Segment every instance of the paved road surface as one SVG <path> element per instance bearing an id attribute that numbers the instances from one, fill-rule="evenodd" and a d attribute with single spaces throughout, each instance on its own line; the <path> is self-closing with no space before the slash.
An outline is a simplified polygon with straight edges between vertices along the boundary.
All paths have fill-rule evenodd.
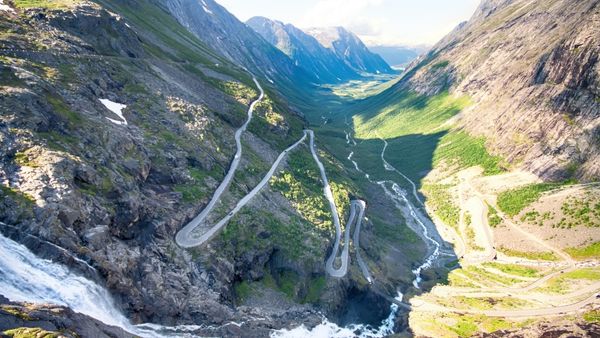
<path id="1" fill-rule="evenodd" d="M 302 137 L 302 138 L 281 153 L 277 158 L 267 173 L 256 187 L 240 200 L 229 214 L 198 237 L 191 233 L 182 233 L 183 229 L 178 233 L 177 244 L 185 248 L 195 247 L 200 245 L 216 236 L 221 229 L 247 204 L 268 184 L 284 157 L 306 139 L 306 132 Z M 199 225 L 205 220 L 201 219 Z"/>
<path id="2" fill-rule="evenodd" d="M 418 194 L 416 184 L 409 178 L 403 173 L 401 172 L 385 160 L 385 153 L 389 145 L 387 141 L 383 138 L 378 135 L 379 138 L 384 142 L 384 146 L 382 151 L 381 154 L 381 159 L 384 165 L 384 168 L 388 171 L 396 172 L 398 174 L 411 184 L 412 188 L 412 192 L 414 197 L 419 204 L 424 208 L 425 206 Z"/>
<path id="3" fill-rule="evenodd" d="M 371 284 L 372 278 L 359 252 L 359 242 L 360 230 L 360 226 L 364 217 L 364 213 L 366 204 L 364 201 L 356 200 L 351 201 L 349 218 L 345 228 L 344 246 L 341 256 L 341 266 L 337 269 L 333 266 L 339 250 L 341 238 L 341 226 L 338 212 L 324 166 L 318 156 L 314 140 L 314 131 L 308 130 L 310 137 L 310 147 L 313 158 L 319 168 L 324 187 L 324 194 L 329 204 L 332 215 L 334 225 L 336 228 L 336 238 L 332 252 L 326 263 L 326 272 L 333 277 L 342 278 L 348 273 L 349 257 L 350 233 L 353 222 L 357 224 L 354 235 L 354 242 L 357 252 L 357 260 L 365 278 Z M 356 218 L 356 208 L 360 208 L 358 220 Z"/>
<path id="4" fill-rule="evenodd" d="M 373 283 L 373 279 L 366 264 L 363 260 L 360 251 L 360 234 L 362 222 L 363 218 L 364 220 L 364 215 L 366 207 L 366 203 L 361 200 L 353 201 L 352 203 L 356 202 L 358 207 L 361 208 L 357 219 L 353 237 L 353 244 L 355 248 L 357 261 L 365 279 L 370 283 Z"/>
<path id="5" fill-rule="evenodd" d="M 470 310 L 460 309 L 422 302 L 415 302 L 412 305 L 412 309 L 420 311 L 437 312 L 449 312 L 465 314 L 483 315 L 489 317 L 516 318 L 521 318 L 547 316 L 561 315 L 569 313 L 579 312 L 586 306 L 590 304 L 596 304 L 600 303 L 600 300 L 594 294 L 589 297 L 581 301 L 563 306 L 559 306 L 533 309 L 496 310 Z"/>
<path id="6" fill-rule="evenodd" d="M 331 276 L 340 278 L 345 276 L 348 272 L 350 231 L 351 228 L 356 219 L 356 206 L 355 201 L 351 201 L 350 214 L 346 225 L 344 243 L 344 247 L 342 251 L 341 258 L 341 263 L 340 267 L 336 269 L 334 265 L 335 260 L 339 251 L 340 244 L 341 238 L 341 230 L 336 232 L 336 237 L 333 250 L 331 254 L 326 263 L 325 271 Z"/>
<path id="7" fill-rule="evenodd" d="M 270 169 L 257 186 L 239 201 L 231 212 L 216 224 L 197 237 L 191 232 L 203 223 L 206 213 L 194 224 L 191 230 L 182 229 L 176 236 L 177 244 L 187 248 L 198 246 L 213 238 L 237 213 L 267 185 L 285 156 L 305 140 L 307 133 L 305 132 L 301 139 L 285 150 L 280 154 Z"/>
<path id="8" fill-rule="evenodd" d="M 255 106 L 264 98 L 264 91 L 255 77 L 252 77 L 260 92 L 259 98 L 251 104 L 247 112 L 247 121 L 235 132 L 235 140 L 237 149 L 230 166 L 229 170 L 224 179 L 216 190 L 207 206 L 203 209 L 201 213 L 197 216 L 176 234 L 176 240 L 177 244 L 183 247 L 191 247 L 199 245 L 196 240 L 192 240 L 192 232 L 199 226 L 200 226 L 207 216 L 212 210 L 220 199 L 222 194 L 226 190 L 234 176 L 240 162 L 242 154 L 242 149 L 241 138 L 242 134 L 247 128 L 252 119 Z"/>

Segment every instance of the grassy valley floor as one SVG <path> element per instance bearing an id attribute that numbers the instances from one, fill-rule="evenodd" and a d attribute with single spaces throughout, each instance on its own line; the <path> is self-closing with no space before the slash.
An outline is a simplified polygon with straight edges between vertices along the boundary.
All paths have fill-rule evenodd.
<path id="1" fill-rule="evenodd" d="M 367 217 L 377 221 L 380 209 L 394 208 L 394 205 L 378 205 L 386 196 L 379 183 L 392 180 L 402 189 L 407 200 L 432 219 L 441 240 L 442 253 L 431 268 L 424 270 L 422 289 L 406 285 L 399 287 L 413 307 L 409 315 L 409 326 L 416 335 L 443 337 L 469 337 L 479 332 L 489 332 L 540 325 L 554 316 L 569 316 L 569 322 L 584 325 L 599 322 L 594 315 L 600 307 L 595 296 L 600 290 L 600 217 L 600 190 L 597 184 L 579 184 L 573 181 L 545 183 L 534 175 L 513 167 L 487 149 L 485 138 L 472 136 L 460 128 L 459 113 L 470 105 L 470 98 L 443 93 L 432 97 L 425 97 L 407 91 L 377 102 L 379 96 L 367 99 L 364 93 L 375 94 L 390 87 L 382 80 L 348 84 L 331 89 L 333 95 L 323 99 L 318 109 L 310 110 L 309 116 L 321 142 L 353 174 L 356 184 L 369 192 Z M 410 226 L 410 219 L 402 218 L 395 228 L 375 228 L 375 232 L 395 234 L 394 240 L 426 243 L 420 230 Z M 428 253 L 422 251 L 399 256 L 414 268 L 423 262 Z"/>

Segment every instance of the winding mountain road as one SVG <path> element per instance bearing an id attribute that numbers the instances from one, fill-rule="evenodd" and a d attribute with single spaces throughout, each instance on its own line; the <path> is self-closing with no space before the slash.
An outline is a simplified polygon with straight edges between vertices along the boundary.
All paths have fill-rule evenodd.
<path id="1" fill-rule="evenodd" d="M 575 266 L 575 262 L 572 257 L 563 250 L 554 246 L 547 242 L 528 232 L 513 222 L 512 218 L 504 213 L 495 200 L 490 198 L 479 191 L 472 183 L 471 178 L 467 178 L 465 182 L 469 187 L 482 202 L 486 203 L 494 208 L 501 219 L 511 228 L 532 242 L 545 249 L 554 253 L 568 263 L 571 267 Z M 486 231 L 491 232 L 491 230 L 488 225 Z"/>
<path id="2" fill-rule="evenodd" d="M 222 195 L 226 190 L 234 176 L 242 157 L 242 151 L 241 136 L 251 121 L 255 107 L 264 97 L 264 91 L 254 76 L 252 77 L 260 92 L 260 96 L 249 107 L 247 121 L 235 132 L 235 138 L 237 149 L 227 174 L 216 190 L 206 207 L 190 222 L 176 234 L 176 242 L 180 247 L 189 248 L 199 246 L 215 237 L 226 224 L 265 187 L 287 154 L 305 141 L 306 137 L 310 137 L 310 148 L 313 158 L 319 169 L 323 183 L 323 192 L 329 204 L 334 224 L 336 228 L 336 238 L 333 251 L 326 263 L 326 272 L 333 277 L 342 278 L 348 273 L 349 257 L 350 232 L 352 224 L 356 223 L 353 242 L 357 247 L 357 261 L 367 281 L 372 282 L 372 278 L 361 256 L 358 248 L 359 244 L 360 230 L 366 206 L 365 201 L 355 200 L 351 201 L 351 213 L 347 225 L 345 233 L 344 248 L 341 255 L 341 266 L 337 270 L 333 266 L 339 250 L 341 238 L 341 226 L 338 212 L 326 172 L 323 164 L 319 159 L 316 149 L 314 132 L 307 129 L 299 140 L 281 153 L 272 165 L 270 169 L 256 187 L 240 200 L 233 209 L 222 219 L 212 226 L 207 226 L 205 222 L 206 218 L 220 200 Z M 355 217 L 359 208 L 359 219 Z M 206 231 L 199 231 L 199 228 Z"/>
<path id="3" fill-rule="evenodd" d="M 385 170 L 397 173 L 407 181 L 412 187 L 412 192 L 414 197 L 423 208 L 426 206 L 418 195 L 416 184 L 408 177 L 403 173 L 390 164 L 385 158 L 385 153 L 389 145 L 388 142 L 377 134 L 381 141 L 383 141 L 384 145 L 383 149 L 381 153 L 381 159 L 383 163 Z"/>
<path id="4" fill-rule="evenodd" d="M 464 314 L 483 315 L 489 317 L 514 318 L 525 318 L 545 316 L 565 315 L 568 313 L 570 314 L 582 311 L 587 305 L 600 303 L 600 300 L 598 299 L 596 294 L 594 294 L 578 302 L 560 306 L 552 306 L 543 308 L 523 309 L 491 310 L 479 310 L 459 309 L 425 302 L 413 303 L 411 308 L 427 312 L 450 312 Z"/>
<path id="5" fill-rule="evenodd" d="M 356 214 L 356 204 L 352 200 L 350 208 L 350 213 L 348 221 L 346 224 L 344 242 L 344 247 L 342 251 L 341 258 L 341 263 L 340 267 L 336 269 L 334 266 L 335 260 L 339 251 L 340 244 L 341 238 L 341 229 L 336 227 L 336 238 L 332 252 L 326 263 L 326 272 L 332 276 L 340 278 L 345 276 L 348 272 L 349 254 L 349 249 L 350 231 L 352 223 L 355 222 Z"/>
<path id="6" fill-rule="evenodd" d="M 192 231 L 199 227 L 202 223 L 207 213 L 199 220 L 197 224 L 193 224 L 193 228 L 190 230 L 182 229 L 177 235 L 177 241 L 178 245 L 187 248 L 199 246 L 215 237 L 222 228 L 246 205 L 267 185 L 285 156 L 305 140 L 307 134 L 305 133 L 302 138 L 281 153 L 273 164 L 270 169 L 257 186 L 239 201 L 231 212 L 208 230 L 198 237 L 195 237 Z"/>
<path id="7" fill-rule="evenodd" d="M 337 269 L 333 266 L 339 250 L 341 238 L 341 227 L 339 215 L 324 166 L 320 160 L 317 153 L 314 141 L 314 132 L 310 129 L 308 132 L 310 136 L 310 148 L 313 158 L 319 169 L 324 187 L 323 186 L 324 195 L 328 202 L 332 216 L 333 223 L 336 229 L 336 238 L 332 252 L 326 263 L 326 272 L 333 277 L 341 278 L 345 276 L 348 270 L 349 252 L 350 230 L 351 226 L 354 221 L 356 214 L 356 205 L 355 201 L 351 201 L 350 212 L 349 218 L 346 226 L 344 246 L 341 256 L 341 266 Z"/>
<path id="8" fill-rule="evenodd" d="M 422 214 L 420 210 L 414 207 L 398 184 L 392 181 L 392 193 L 387 189 L 384 182 L 378 182 L 384 189 L 388 195 L 397 201 L 396 205 L 400 209 L 407 209 L 408 215 L 414 219 L 421 229 L 416 232 L 421 234 L 430 249 L 430 253 L 422 265 L 413 270 L 416 277 L 412 284 L 418 289 L 422 279 L 421 275 L 423 270 L 430 268 L 439 257 L 442 252 L 442 240 L 435 225 L 429 218 Z M 425 205 L 418 195 L 416 184 L 407 176 L 389 163 L 385 158 L 386 151 L 389 145 L 387 141 L 380 137 L 380 140 L 385 144 L 380 155 L 385 170 L 396 173 L 409 182 L 412 187 L 412 193 L 415 199 L 425 211 Z M 402 207 L 403 203 L 406 207 Z"/>
<path id="9" fill-rule="evenodd" d="M 372 278 L 365 263 L 359 253 L 359 245 L 360 229 L 364 215 L 366 203 L 360 200 L 351 200 L 349 219 L 346 224 L 344 242 L 344 246 L 341 256 L 341 265 L 337 270 L 334 266 L 335 260 L 339 251 L 341 238 L 342 234 L 339 216 L 324 166 L 320 160 L 317 153 L 314 140 L 314 132 L 311 130 L 306 130 L 310 137 L 310 147 L 313 158 L 319 169 L 324 187 L 324 194 L 329 204 L 334 224 L 336 228 L 336 238 L 332 252 L 326 263 L 326 272 L 333 277 L 342 278 L 348 273 L 349 259 L 350 232 L 353 223 L 356 223 L 353 243 L 356 247 L 358 263 L 365 278 L 371 284 Z M 356 208 L 360 208 L 358 220 L 356 217 Z"/>
<path id="10" fill-rule="evenodd" d="M 334 266 L 335 260 L 339 251 L 341 236 L 341 232 L 336 238 L 333 250 L 326 263 L 326 272 L 332 276 L 340 278 L 345 276 L 348 271 L 349 257 L 350 234 L 353 223 L 354 225 L 354 232 L 352 242 L 356 250 L 357 262 L 365 278 L 370 284 L 374 281 L 360 253 L 360 231 L 366 207 L 366 203 L 361 200 L 352 200 L 350 206 L 350 214 L 345 228 L 344 247 L 341 256 L 341 263 L 340 267 L 336 269 Z"/>
<path id="11" fill-rule="evenodd" d="M 252 102 L 247 112 L 247 121 L 235 132 L 236 152 L 233 160 L 231 163 L 230 168 L 224 179 L 216 190 L 207 206 L 203 209 L 201 213 L 197 216 L 176 234 L 176 241 L 179 246 L 186 247 L 193 247 L 201 244 L 205 241 L 200 241 L 192 236 L 192 232 L 199 226 L 201 225 L 207 216 L 213 209 L 220 199 L 222 194 L 226 190 L 234 176 L 241 160 L 242 152 L 241 136 L 246 130 L 252 119 L 255 106 L 264 98 L 264 91 L 257 79 L 253 75 L 253 80 L 260 92 L 258 99 Z M 208 231 L 214 234 L 219 230 L 214 228 Z"/>
<path id="12" fill-rule="evenodd" d="M 362 222 L 363 218 L 364 220 L 364 215 L 366 207 L 366 203 L 362 200 L 361 200 L 351 202 L 356 204 L 360 209 L 359 214 L 357 219 L 353 236 L 353 244 L 356 250 L 356 254 L 357 262 L 365 278 L 370 284 L 374 282 L 367 265 L 362 258 L 360 251 L 360 234 Z"/>
<path id="13" fill-rule="evenodd" d="M 474 188 L 471 183 L 471 179 L 480 173 L 477 171 L 467 170 L 460 173 L 458 177 L 460 181 L 458 185 L 458 189 L 460 212 L 459 223 L 462 234 L 466 234 L 469 227 L 474 233 L 474 238 L 470 238 L 471 244 L 465 246 L 465 252 L 462 261 L 462 265 L 475 265 L 487 262 L 494 261 L 497 257 L 497 252 L 495 248 L 493 235 L 488 218 L 488 208 L 483 199 L 478 194 L 473 192 Z M 470 223 L 466 222 L 467 214 L 471 216 Z M 476 247 L 481 243 L 483 251 Z"/>

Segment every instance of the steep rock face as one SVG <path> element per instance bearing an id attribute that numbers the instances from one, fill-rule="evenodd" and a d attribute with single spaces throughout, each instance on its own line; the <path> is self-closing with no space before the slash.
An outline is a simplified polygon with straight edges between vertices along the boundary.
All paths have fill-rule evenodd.
<path id="1" fill-rule="evenodd" d="M 334 83 L 346 81 L 350 79 L 359 77 L 360 76 L 332 51 L 324 47 L 313 37 L 292 25 L 262 17 L 254 17 L 247 21 L 247 24 L 269 42 L 290 57 L 297 65 L 313 75 L 321 81 L 327 83 Z"/>
<path id="2" fill-rule="evenodd" d="M 372 53 L 356 35 L 341 27 L 332 27 L 328 28 L 312 28 L 305 31 L 310 35 L 317 39 L 323 46 L 331 50 L 350 67 L 359 72 L 376 73 L 394 73 L 390 66 L 379 55 Z"/>
<path id="3" fill-rule="evenodd" d="M 70 309 L 58 306 L 46 305 L 42 306 L 12 302 L 0 295 L 0 334 L 6 331 L 14 330 L 21 332 L 30 329 L 32 333 L 44 332 L 58 336 L 71 338 L 78 337 L 95 337 L 102 338 L 106 337 L 121 338 L 131 338 L 136 336 L 126 332 L 119 328 L 109 326 L 87 316 L 74 312 Z M 37 335 L 31 334 L 29 336 L 39 337 L 46 336 L 41 333 Z"/>
<path id="4" fill-rule="evenodd" d="M 485 136 L 492 151 L 503 156 L 510 162 L 538 174 L 544 178 L 558 180 L 573 176 L 586 180 L 594 180 L 600 176 L 600 65 L 598 61 L 600 50 L 600 4 L 596 1 L 541 1 L 495 0 L 483 2 L 469 22 L 462 24 L 433 48 L 431 52 L 414 63 L 397 85 L 389 91 L 414 90 L 422 94 L 431 95 L 449 89 L 453 94 L 470 96 L 474 104 L 461 114 L 461 125 L 473 134 Z"/>
<path id="5" fill-rule="evenodd" d="M 179 22 L 213 49 L 225 56 L 230 60 L 255 72 L 276 80 L 280 80 L 288 82 L 293 78 L 297 85 L 318 82 L 316 77 L 310 75 L 297 66 L 282 52 L 268 43 L 257 33 L 236 18 L 225 9 L 213 0 L 164 0 L 159 3 L 168 9 Z"/>
<path id="6" fill-rule="evenodd" d="M 254 83 L 246 72 L 204 46 L 163 11 L 144 1 L 131 4 L 143 17 L 132 16 L 131 7 L 119 7 L 115 1 L 109 5 L 131 15 L 128 20 L 91 2 L 60 10 L 31 9 L 0 16 L 2 56 L 0 60 L 0 106 L 3 113 L 0 118 L 0 224 L 2 233 L 26 245 L 42 257 L 61 262 L 72 270 L 106 286 L 133 322 L 222 324 L 228 321 L 241 321 L 254 310 L 235 308 L 233 282 L 248 270 L 264 268 L 249 266 L 238 272 L 232 264 L 237 259 L 222 252 L 182 250 L 174 242 L 175 233 L 203 207 L 228 166 L 235 147 L 233 133 L 246 119 L 247 105 L 258 96 Z M 269 102 L 259 108 L 253 128 L 277 129 L 278 133 L 259 133 L 268 160 L 280 151 L 277 144 L 286 145 L 299 139 L 304 123 L 270 92 Z M 272 327 L 282 327 L 299 320 L 320 321 L 320 316 L 308 305 L 270 315 L 266 321 L 249 325 L 261 336 Z M 128 124 L 116 124 L 121 119 L 101 103 L 100 98 L 126 105 L 122 113 Z M 256 183 L 258 173 L 236 181 L 236 199 Z M 276 125 L 268 124 L 265 111 L 278 118 Z M 255 254 L 261 256 L 274 250 L 273 245 Z M 248 259 L 255 264 L 265 264 L 260 260 Z M 255 159 L 262 165 L 267 160 Z"/>
<path id="7" fill-rule="evenodd" d="M 265 188 L 209 245 L 188 250 L 178 247 L 173 239 L 178 230 L 202 210 L 227 171 L 235 151 L 234 132 L 246 121 L 248 106 L 259 94 L 248 72 L 202 42 L 153 0 L 74 2 L 72 7 L 53 9 L 31 8 L 0 16 L 0 108 L 5 114 L 0 114 L 0 232 L 30 248 L 37 255 L 63 264 L 73 271 L 106 287 L 132 323 L 151 322 L 167 325 L 186 324 L 205 325 L 215 330 L 202 332 L 201 336 L 239 335 L 266 336 L 272 329 L 318 324 L 323 317 L 316 309 L 332 314 L 343 310 L 349 288 L 369 292 L 358 272 L 340 280 L 325 277 L 323 261 L 330 249 L 333 230 L 316 165 L 301 172 L 292 187 L 308 195 L 311 205 L 300 207 L 283 194 L 286 190 Z M 215 222 L 258 183 L 280 152 L 299 139 L 306 124 L 268 84 L 268 79 L 258 77 L 267 92 L 243 137 L 244 151 L 240 167 L 222 201 L 207 222 Z M 243 306 L 238 286 L 266 284 L 271 293 L 287 300 L 284 308 Z M 320 155 L 329 168 L 339 168 L 332 179 L 347 210 L 350 182 L 342 166 L 321 148 Z M 307 148 L 303 145 L 295 164 L 314 164 Z M 105 107 L 100 98 L 124 105 L 121 116 Z M 391 291 L 396 283 L 390 278 L 380 279 Z M 364 233 L 371 234 L 373 226 L 365 225 Z M 357 187 L 352 189 L 352 195 L 362 195 Z M 226 323 L 243 322 L 242 328 Z M 288 173 L 294 168 L 282 165 Z"/>

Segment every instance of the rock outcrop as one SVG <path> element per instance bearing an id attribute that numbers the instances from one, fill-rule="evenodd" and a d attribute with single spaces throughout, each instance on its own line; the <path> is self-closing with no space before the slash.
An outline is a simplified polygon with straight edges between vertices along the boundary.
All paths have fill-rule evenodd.
<path id="1" fill-rule="evenodd" d="M 47 336 L 72 338 L 81 337 L 95 337 L 102 338 L 106 337 L 117 338 L 131 338 L 136 336 L 119 328 L 106 325 L 99 321 L 84 315 L 76 313 L 69 309 L 64 307 L 53 305 L 41 305 L 27 304 L 12 302 L 0 295 L 0 335 L 4 337 L 7 332 L 12 334 L 7 336 L 28 337 L 45 337 Z"/>
<path id="2" fill-rule="evenodd" d="M 489 148 L 510 162 L 550 180 L 562 180 L 572 177 L 588 181 L 598 179 L 600 175 L 600 4 L 593 0 L 573 2 L 563 1 L 489 0 L 482 3 L 470 21 L 462 24 L 433 48 L 429 54 L 414 62 L 401 81 L 385 94 L 405 90 L 412 90 L 424 95 L 432 95 L 447 90 L 456 95 L 469 95 L 474 104 L 460 115 L 460 125 L 472 134 L 485 137 Z"/>
<path id="3" fill-rule="evenodd" d="M 266 90 L 266 98 L 256 107 L 255 116 L 244 136 L 244 154 L 239 171 L 212 218 L 217 218 L 257 184 L 278 154 L 301 137 L 305 123 L 267 83 L 276 77 L 298 80 L 288 58 L 239 21 L 227 32 L 219 30 L 216 34 L 240 35 L 235 49 L 207 39 L 205 43 L 190 32 L 205 26 L 182 27 L 163 2 L 143 1 L 74 1 L 63 7 L 18 9 L 0 17 L 0 159 L 0 231 L 42 257 L 68 266 L 70 270 L 108 288 L 117 305 L 134 324 L 150 322 L 165 325 L 195 324 L 218 328 L 200 335 L 233 335 L 266 336 L 271 330 L 321 322 L 321 310 L 333 312 L 341 309 L 350 288 L 367 288 L 349 277 L 342 282 L 325 279 L 323 261 L 329 249 L 331 231 L 322 219 L 304 217 L 279 191 L 267 189 L 242 213 L 209 245 L 188 250 L 177 247 L 174 238 L 177 231 L 200 212 L 225 174 L 235 150 L 234 131 L 246 121 L 248 106 L 258 95 L 253 79 L 238 57 L 256 57 L 247 68 L 266 70 L 256 74 Z M 243 286 L 267 279 L 274 294 L 291 299 L 293 306 L 275 310 L 242 305 Z M 223 14 L 222 20 L 236 19 L 208 0 L 205 8 L 194 2 L 205 15 Z M 257 50 L 263 45 L 287 62 L 283 70 Z M 310 190 L 316 202 L 324 198 L 318 178 Z M 336 174 L 336 184 L 347 194 L 344 171 Z M 102 102 L 124 105 L 119 115 Z M 246 31 L 258 45 L 244 45 Z M 342 168 L 329 155 L 329 165 Z M 305 189 L 303 181 L 293 187 Z M 241 328 L 230 323 L 245 322 Z M 221 56 L 220 49 L 231 51 Z"/>
<path id="4" fill-rule="evenodd" d="M 247 104 L 258 95 L 248 73 L 214 52 L 207 51 L 198 40 L 180 40 L 172 31 L 181 28 L 167 13 L 147 2 L 131 4 L 147 14 L 142 20 L 127 19 L 96 4 L 84 2 L 71 8 L 55 10 L 27 9 L 14 16 L 0 16 L 0 25 L 8 30 L 0 38 L 2 49 L 0 84 L 0 217 L 2 233 L 26 245 L 41 256 L 62 262 L 76 272 L 105 285 L 134 323 L 147 322 L 166 324 L 201 323 L 220 324 L 247 316 L 233 307 L 236 270 L 229 270 L 235 258 L 219 252 L 209 261 L 200 259 L 209 252 L 199 250 L 193 253 L 179 248 L 174 242 L 175 232 L 201 209 L 228 165 L 234 148 L 233 132 L 245 119 Z M 286 144 L 296 140 L 302 132 L 302 121 L 283 104 L 276 109 L 281 122 L 295 125 L 277 134 L 262 133 L 267 152 L 279 152 L 268 142 Z M 123 114 L 129 125 L 113 123 L 117 117 L 98 100 L 105 99 L 126 105 Z M 321 318 L 307 306 L 305 316 L 298 309 L 289 318 Z M 163 23 L 159 34 L 145 25 L 144 19 Z M 267 128 L 265 118 L 257 117 L 257 128 Z M 247 182 L 237 182 L 239 194 L 247 190 Z M 269 325 L 283 325 L 284 320 L 274 319 Z M 271 94 L 271 105 L 277 98 Z M 268 105 L 261 109 L 274 109 Z"/>

